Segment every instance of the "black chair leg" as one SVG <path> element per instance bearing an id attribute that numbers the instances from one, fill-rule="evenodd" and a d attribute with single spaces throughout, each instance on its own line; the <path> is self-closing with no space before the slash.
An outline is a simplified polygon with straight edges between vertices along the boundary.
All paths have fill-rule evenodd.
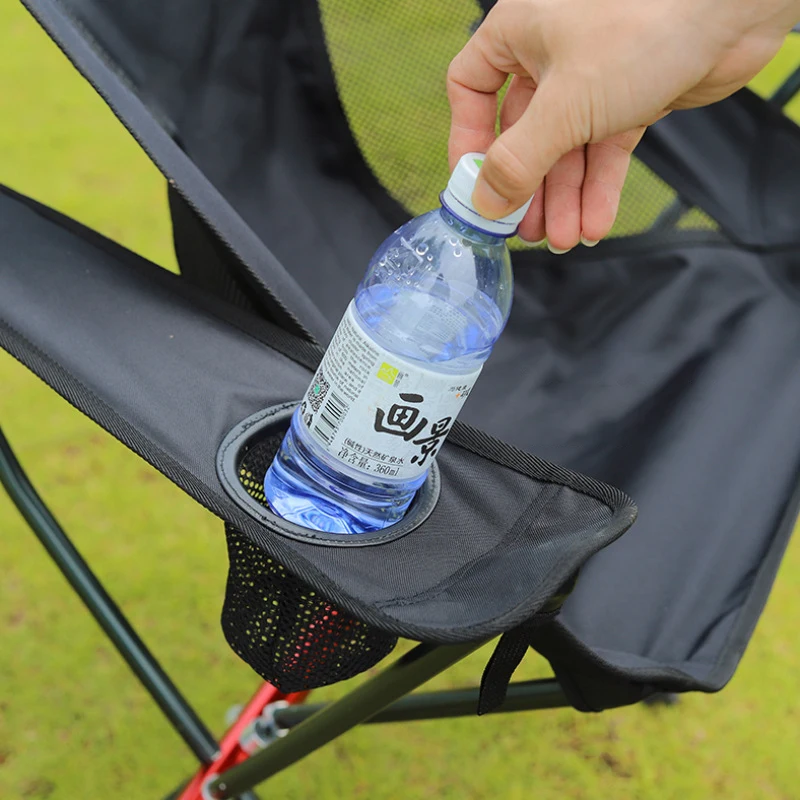
<path id="1" fill-rule="evenodd" d="M 210 763 L 214 759 L 219 748 L 216 740 L 165 672 L 79 553 L 35 490 L 0 429 L 0 482 L 49 554 L 111 641 L 187 745 L 201 763 Z"/>

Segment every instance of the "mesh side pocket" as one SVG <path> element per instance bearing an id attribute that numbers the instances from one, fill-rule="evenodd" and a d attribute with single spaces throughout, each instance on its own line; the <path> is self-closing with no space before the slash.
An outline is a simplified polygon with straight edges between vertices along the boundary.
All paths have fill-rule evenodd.
<path id="1" fill-rule="evenodd" d="M 231 648 L 261 676 L 285 693 L 320 687 L 348 679 L 372 667 L 392 651 L 398 638 L 367 625 L 334 605 L 293 575 L 234 528 L 226 526 L 230 566 L 222 617 L 223 632 Z M 242 461 L 238 477 L 246 490 L 254 499 L 264 503 L 263 476 L 279 446 L 281 437 L 273 436 L 251 448 Z"/>

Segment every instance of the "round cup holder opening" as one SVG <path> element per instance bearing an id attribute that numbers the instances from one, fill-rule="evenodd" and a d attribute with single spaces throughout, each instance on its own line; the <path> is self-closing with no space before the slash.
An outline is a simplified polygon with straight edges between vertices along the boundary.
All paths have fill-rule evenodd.
<path id="1" fill-rule="evenodd" d="M 279 448 L 297 404 L 293 402 L 264 409 L 237 424 L 224 438 L 217 455 L 217 473 L 225 491 L 244 511 L 274 532 L 291 538 L 323 545 L 348 547 L 376 545 L 398 539 L 419 527 L 430 515 L 438 499 L 440 488 L 440 475 L 435 460 L 425 481 L 418 491 L 403 519 L 381 530 L 355 534 L 330 533 L 313 530 L 290 522 L 273 513 L 268 506 L 263 490 L 263 478 Z"/>

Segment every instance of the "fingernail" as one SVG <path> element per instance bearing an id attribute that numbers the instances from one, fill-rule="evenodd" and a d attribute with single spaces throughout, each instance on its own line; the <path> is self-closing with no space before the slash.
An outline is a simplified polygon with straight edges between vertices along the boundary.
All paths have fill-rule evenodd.
<path id="1" fill-rule="evenodd" d="M 547 246 L 551 253 L 558 255 L 564 254 L 570 251 L 573 248 L 561 249 L 553 247 L 549 242 Z"/>
<path id="2" fill-rule="evenodd" d="M 480 215 L 490 219 L 497 219 L 506 215 L 511 212 L 511 204 L 509 200 L 501 195 L 483 179 L 479 176 L 472 197 L 473 204 Z"/>
<path id="3" fill-rule="evenodd" d="M 596 246 L 599 242 L 599 240 L 591 240 L 587 239 L 581 234 L 581 242 L 584 246 L 588 247 L 592 247 Z"/>
<path id="4" fill-rule="evenodd" d="M 545 244 L 546 240 L 546 237 L 538 241 L 531 241 L 527 240 L 522 237 L 518 237 L 523 244 L 528 247 L 539 247 Z"/>

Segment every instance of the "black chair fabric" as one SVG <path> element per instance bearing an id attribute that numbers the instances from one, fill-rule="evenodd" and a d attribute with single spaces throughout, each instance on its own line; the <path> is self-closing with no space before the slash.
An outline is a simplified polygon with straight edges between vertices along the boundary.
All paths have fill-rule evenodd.
<path id="1" fill-rule="evenodd" d="M 86 311 L 86 324 L 63 318 L 60 344 L 54 329 L 17 319 L 17 329 L 126 419 L 128 428 L 110 429 L 123 439 L 145 434 L 159 468 L 354 614 L 394 632 L 445 641 L 509 629 L 539 608 L 566 573 L 594 553 L 557 621 L 537 631 L 534 645 L 550 660 L 578 708 L 594 709 L 635 701 L 654 688 L 718 690 L 730 679 L 763 607 L 799 506 L 800 438 L 793 431 L 800 412 L 800 244 L 791 213 L 800 192 L 800 135 L 778 111 L 746 91 L 713 108 L 671 115 L 643 141 L 640 157 L 679 194 L 716 219 L 720 230 L 675 230 L 611 241 L 558 258 L 542 252 L 515 253 L 516 295 L 512 318 L 462 416 L 473 428 L 443 451 L 442 470 L 451 487 L 435 535 L 417 538 L 421 549 L 382 568 L 379 548 L 326 552 L 269 535 L 216 492 L 209 455 L 227 429 L 259 407 L 299 397 L 309 373 L 288 358 L 305 341 L 307 363 L 331 334 L 374 247 L 407 213 L 369 169 L 348 126 L 325 48 L 324 31 L 314 2 L 115 2 L 28 0 L 26 4 L 104 97 L 170 180 L 174 203 L 211 244 L 198 249 L 176 230 L 183 269 L 196 285 L 212 287 L 229 273 L 227 299 L 255 313 L 234 314 L 174 279 L 115 251 L 97 267 L 117 293 L 126 285 L 143 307 L 149 336 L 165 336 L 167 313 L 185 306 L 173 340 L 148 342 L 153 359 L 140 398 L 132 387 L 134 322 L 109 311 L 90 319 L 104 301 L 101 283 L 93 301 L 74 298 Z M 33 246 L 62 241 L 65 222 L 6 194 L 1 278 L 17 290 L 0 292 L 3 318 L 42 307 L 41 283 L 15 274 Z M 481 618 L 468 597 L 469 569 L 459 572 L 440 602 L 396 604 L 417 560 L 450 547 L 467 563 L 481 562 L 508 595 Z M 514 547 L 490 566 L 483 549 L 494 541 L 509 545 L 513 518 L 557 476 L 588 509 L 572 516 L 562 505 L 543 532 L 525 528 L 539 552 L 521 571 Z M 641 515 L 633 531 L 606 548 L 631 519 L 627 498 L 592 479 L 618 485 L 637 500 Z M 114 331 L 90 376 L 84 351 L 108 325 Z M 199 385 L 197 372 L 219 361 L 219 386 Z M 544 543 L 562 548 L 560 557 L 534 565 Z M 557 471 L 521 452 L 534 453 L 587 476 Z M 130 354 L 128 375 L 111 363 L 117 347 Z M 198 253 L 213 251 L 213 266 L 198 271 Z M 169 472 L 175 461 L 200 483 Z M 174 372 L 157 376 L 163 358 Z M 28 363 L 41 374 L 47 370 L 29 355 Z M 80 259 L 64 267 L 77 277 Z M 189 331 L 201 331 L 188 352 Z"/>
<path id="2" fill-rule="evenodd" d="M 442 479 L 439 498 L 430 516 L 404 537 L 373 547 L 339 548 L 285 538 L 278 529 L 251 516 L 227 494 L 216 470 L 218 452 L 227 432 L 262 409 L 297 401 L 306 390 L 318 350 L 238 308 L 223 302 L 49 210 L 6 190 L 0 196 L 0 343 L 70 401 L 306 583 L 355 616 L 399 636 L 440 643 L 488 639 L 530 619 L 591 555 L 621 535 L 634 520 L 635 508 L 623 492 L 538 459 L 460 424 L 453 429 L 437 460 Z"/>

